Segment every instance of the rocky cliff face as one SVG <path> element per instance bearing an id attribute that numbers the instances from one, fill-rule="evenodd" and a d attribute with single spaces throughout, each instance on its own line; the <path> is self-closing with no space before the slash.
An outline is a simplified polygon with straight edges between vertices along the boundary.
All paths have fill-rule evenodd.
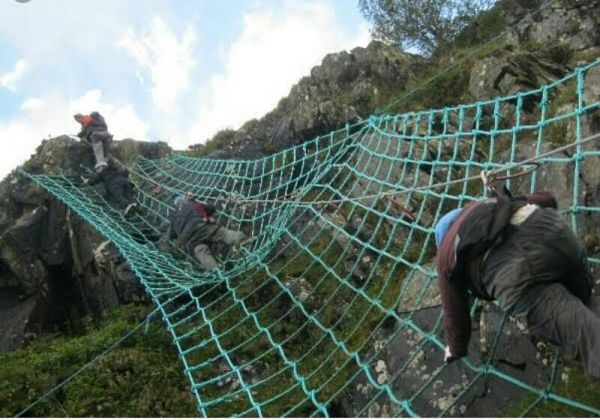
<path id="1" fill-rule="evenodd" d="M 564 0 L 560 2 L 554 2 L 533 17 L 515 26 L 504 39 L 506 47 L 496 51 L 492 55 L 476 62 L 471 69 L 469 89 L 473 99 L 484 99 L 513 94 L 519 91 L 531 90 L 554 81 L 578 65 L 582 65 L 591 59 L 600 55 L 600 1 L 595 0 L 581 1 Z"/>
<path id="2" fill-rule="evenodd" d="M 14 171 L 0 183 L 0 302 L 0 351 L 18 348 L 28 339 L 41 330 L 59 328 L 65 330 L 76 329 L 80 318 L 86 314 L 100 315 L 107 309 L 124 303 L 146 299 L 145 294 L 121 257 L 108 242 L 58 201 Z M 23 169 L 32 173 L 56 174 L 62 172 L 70 176 L 90 175 L 87 168 L 93 168 L 94 158 L 90 147 L 69 137 L 64 136 L 44 141 L 33 156 L 24 164 Z M 123 140 L 112 144 L 110 153 L 124 163 L 141 156 L 158 159 L 171 151 L 165 144 Z"/>
<path id="3" fill-rule="evenodd" d="M 555 2 L 532 2 L 528 0 L 516 0 L 517 5 L 520 3 L 532 9 L 538 8 L 538 3 L 551 6 L 545 8 L 531 19 L 516 26 L 510 33 L 508 37 L 509 42 L 515 44 L 534 43 L 547 46 L 562 44 L 566 45 L 575 50 L 585 50 L 595 46 L 600 46 L 600 33 L 598 29 L 600 22 L 600 2 L 596 0 L 563 0 Z"/>
<path id="4" fill-rule="evenodd" d="M 0 183 L 0 351 L 18 348 L 33 334 L 50 325 L 76 329 L 78 317 L 88 313 L 97 314 L 121 303 L 146 299 L 143 291 L 121 257 L 99 234 L 83 223 L 58 202 L 14 172 Z M 229 130 L 214 138 L 210 157 L 251 159 L 263 156 L 364 118 L 403 92 L 409 84 L 417 81 L 434 64 L 420 57 L 408 54 L 374 41 L 367 47 L 330 55 L 306 77 L 301 80 L 271 113 L 258 120 L 249 121 L 238 131 Z M 511 31 L 503 46 L 462 69 L 470 75 L 467 92 L 456 92 L 457 97 L 466 95 L 475 100 L 529 90 L 556 80 L 578 65 L 600 55 L 600 0 L 576 1 L 564 0 Z M 527 336 L 519 333 L 517 325 L 511 324 L 502 336 L 496 362 L 510 367 L 512 375 L 543 386 L 549 381 L 543 355 Z M 82 173 L 81 165 L 92 168 L 93 156 L 88 147 L 67 137 L 60 137 L 43 143 L 23 168 L 33 173 L 56 173 L 60 171 L 77 176 Z M 473 389 L 469 402 L 449 414 L 490 415 L 490 405 L 499 411 L 507 404 L 507 399 L 520 397 L 510 385 L 502 381 L 486 380 Z M 421 338 L 399 335 L 391 340 L 382 329 L 372 352 L 378 352 L 384 344 L 387 350 L 372 366 L 385 383 L 405 361 L 397 356 L 414 353 Z M 421 413 L 450 406 L 454 398 L 462 391 L 463 373 L 458 366 L 449 370 L 429 394 L 422 395 L 417 403 Z M 560 203 L 571 202 L 573 195 L 572 168 L 564 165 L 539 169 L 540 186 L 554 189 Z M 424 348 L 414 366 L 396 379 L 395 389 L 406 388 L 406 395 L 413 394 L 439 364 L 429 352 L 431 348 Z M 472 354 L 480 354 L 501 326 L 499 312 L 492 307 L 484 307 L 476 318 Z M 112 153 L 124 163 L 140 156 L 154 158 L 170 153 L 167 145 L 126 140 L 114 144 Z M 374 397 L 375 391 L 362 375 L 356 379 L 337 405 L 340 415 L 356 415 L 356 410 Z M 598 161 L 589 158 L 579 193 L 579 202 L 600 207 L 600 175 Z M 581 214 L 580 233 L 592 255 L 600 255 L 600 220 L 595 216 Z M 427 305 L 415 314 L 425 324 L 434 322 L 439 311 L 437 289 L 427 290 Z M 585 102 L 600 101 L 600 68 L 587 74 Z M 373 225 L 355 220 L 337 220 L 349 232 L 370 238 Z M 584 134 L 599 131 L 600 117 L 591 113 L 582 121 Z M 382 399 L 371 405 L 369 416 L 395 415 Z M 367 276 L 372 266 L 366 263 L 357 268 L 356 282 Z M 415 167 L 414 172 L 421 171 L 421 182 L 428 182 L 427 167 Z M 369 185 L 357 185 L 354 196 L 369 193 Z M 360 170 L 375 177 L 379 168 L 366 165 Z M 301 294 L 304 286 L 299 278 L 293 286 Z M 524 159 L 532 151 L 520 150 Z M 574 132 L 574 127 L 564 127 L 565 132 Z M 517 183 L 516 189 L 528 187 Z"/>
<path id="5" fill-rule="evenodd" d="M 423 83 L 422 75 L 440 64 L 416 55 L 408 54 L 374 40 L 365 48 L 359 48 L 326 56 L 321 65 L 312 69 L 311 75 L 303 78 L 291 90 L 289 95 L 281 100 L 277 108 L 260 119 L 247 122 L 238 130 L 225 130 L 214 137 L 203 155 L 216 158 L 233 158 L 252 159 L 267 155 L 364 118 L 403 94 L 409 85 Z M 504 0 L 499 3 L 499 12 L 508 24 L 512 24 L 543 5 L 543 9 L 510 30 L 500 42 L 504 47 L 495 49 L 489 55 L 462 69 L 471 74 L 467 91 L 439 92 L 445 96 L 475 100 L 507 95 L 520 91 L 533 89 L 558 79 L 578 65 L 600 55 L 600 2 L 596 0 L 577 1 L 573 0 L 550 1 Z M 191 149 L 202 150 L 203 145 L 195 145 Z M 454 63 L 450 60 L 444 67 Z"/>
<path id="6" fill-rule="evenodd" d="M 221 135 L 214 138 L 216 150 L 208 156 L 216 158 L 236 158 L 253 159 L 284 149 L 301 142 L 342 127 L 346 124 L 361 120 L 373 113 L 378 106 L 383 106 L 395 95 L 402 90 L 426 68 L 428 61 L 422 57 L 405 53 L 395 48 L 373 40 L 366 48 L 358 47 L 349 52 L 344 51 L 326 56 L 321 65 L 314 67 L 310 75 L 301 79 L 291 90 L 289 95 L 281 100 L 277 108 L 260 119 L 249 121 L 238 131 L 229 130 Z"/>

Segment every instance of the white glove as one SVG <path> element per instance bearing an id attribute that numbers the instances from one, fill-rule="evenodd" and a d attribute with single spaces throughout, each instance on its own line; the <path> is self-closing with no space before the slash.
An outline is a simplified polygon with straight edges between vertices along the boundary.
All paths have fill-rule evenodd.
<path id="1" fill-rule="evenodd" d="M 445 363 L 449 363 L 457 359 L 451 354 L 449 346 L 446 346 L 444 353 L 444 361 Z"/>

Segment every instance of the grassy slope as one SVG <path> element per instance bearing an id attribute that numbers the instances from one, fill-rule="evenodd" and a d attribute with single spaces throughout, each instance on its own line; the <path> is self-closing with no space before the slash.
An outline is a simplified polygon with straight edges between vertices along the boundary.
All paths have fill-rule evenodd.
<path id="1" fill-rule="evenodd" d="M 151 416 L 197 416 L 195 401 L 188 389 L 188 382 L 184 375 L 169 334 L 160 323 L 152 323 L 146 335 L 142 328 L 105 357 L 94 364 L 69 384 L 27 413 L 28 416 L 58 417 L 67 416 Z M 40 338 L 24 348 L 14 352 L 0 353 L 0 417 L 13 416 L 70 375 L 136 326 L 150 309 L 146 306 L 127 305 L 112 313 L 101 327 L 80 337 Z"/>

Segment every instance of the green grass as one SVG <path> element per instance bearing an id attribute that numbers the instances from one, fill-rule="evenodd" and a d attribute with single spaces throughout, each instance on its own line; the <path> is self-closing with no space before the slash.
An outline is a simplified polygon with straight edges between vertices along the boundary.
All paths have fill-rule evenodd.
<path id="1" fill-rule="evenodd" d="M 468 90 L 471 68 L 475 61 L 489 56 L 505 46 L 503 42 L 493 42 L 488 45 L 484 46 L 473 55 L 456 65 L 454 63 L 473 51 L 473 48 L 456 50 L 452 60 L 447 58 L 441 60 L 434 65 L 421 77 L 415 80 L 404 92 L 419 88 L 414 93 L 394 104 L 386 111 L 390 113 L 413 112 L 430 109 L 436 109 L 468 102 L 472 99 Z M 403 97 L 406 93 L 402 93 L 394 98 L 390 98 L 390 103 Z"/>
<path id="2" fill-rule="evenodd" d="M 151 324 L 147 336 L 141 329 L 111 352 L 87 369 L 75 379 L 31 410 L 25 415 L 48 417 L 78 416 L 83 417 L 136 417 L 171 416 L 184 417 L 197 415 L 195 400 L 189 390 L 189 385 L 171 341 L 170 335 L 160 323 Z M 0 354 L 0 417 L 13 416 L 66 378 L 136 326 L 150 310 L 147 306 L 129 305 L 117 309 L 100 328 L 79 337 L 39 338 L 21 350 Z"/>
<path id="3" fill-rule="evenodd" d="M 187 152 L 187 155 L 191 157 L 204 157 L 220 149 L 236 137 L 237 131 L 232 129 L 223 129 L 218 132 L 209 140 L 204 143 L 203 147 L 195 150 L 191 150 Z"/>

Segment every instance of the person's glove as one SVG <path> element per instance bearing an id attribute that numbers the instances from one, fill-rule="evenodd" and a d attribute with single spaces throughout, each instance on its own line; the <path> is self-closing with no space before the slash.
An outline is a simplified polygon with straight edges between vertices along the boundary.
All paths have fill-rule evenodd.
<path id="1" fill-rule="evenodd" d="M 444 353 L 444 362 L 446 363 L 450 363 L 458 359 L 451 354 L 449 346 L 446 346 Z"/>

